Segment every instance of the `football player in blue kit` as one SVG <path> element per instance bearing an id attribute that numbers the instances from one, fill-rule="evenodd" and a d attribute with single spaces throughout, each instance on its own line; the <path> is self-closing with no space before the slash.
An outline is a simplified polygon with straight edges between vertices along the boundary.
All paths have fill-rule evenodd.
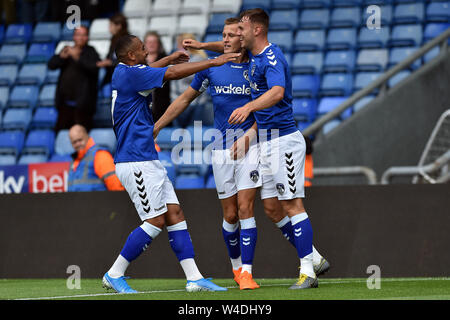
<path id="1" fill-rule="evenodd" d="M 126 35 L 119 39 L 116 46 L 116 54 L 120 63 L 115 68 L 112 78 L 112 105 L 111 109 L 113 126 L 117 141 L 117 149 L 115 154 L 116 174 L 128 193 L 143 223 L 131 232 L 115 262 L 103 277 L 103 285 L 121 293 L 133 293 L 138 292 L 128 286 L 124 276 L 126 269 L 151 243 L 166 225 L 171 247 L 179 261 L 187 279 L 186 290 L 190 292 L 195 291 L 226 291 L 227 289 L 219 286 L 204 278 L 198 269 L 194 259 L 194 251 L 184 216 L 173 187 L 167 176 L 167 172 L 158 159 L 153 138 L 153 122 L 151 110 L 151 91 L 163 85 L 165 81 L 179 79 L 211 67 L 216 67 L 237 59 L 241 54 L 232 53 L 222 55 L 216 59 L 190 63 L 183 63 L 168 67 L 166 66 L 178 60 L 183 60 L 183 53 L 175 53 L 164 60 L 155 63 L 157 68 L 145 65 L 147 53 L 141 40 L 133 35 Z"/>

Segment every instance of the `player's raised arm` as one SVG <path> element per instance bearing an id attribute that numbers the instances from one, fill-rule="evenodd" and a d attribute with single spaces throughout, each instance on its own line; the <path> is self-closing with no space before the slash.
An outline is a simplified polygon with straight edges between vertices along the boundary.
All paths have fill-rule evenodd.
<path id="1" fill-rule="evenodd" d="M 222 41 L 210 42 L 200 42 L 196 40 L 192 39 L 184 39 L 182 43 L 184 49 L 189 49 L 189 48 L 193 49 L 202 50 L 207 50 L 215 52 L 222 53 L 224 52 L 223 42 Z"/>
<path id="2" fill-rule="evenodd" d="M 284 96 L 285 88 L 280 86 L 275 86 L 256 99 L 251 101 L 245 105 L 239 108 L 235 109 L 231 115 L 228 121 L 231 124 L 238 124 L 244 122 L 250 113 L 256 111 L 268 108 L 276 104 L 282 100 Z"/>
<path id="3" fill-rule="evenodd" d="M 216 58 L 202 61 L 179 64 L 168 68 L 164 76 L 164 81 L 169 80 L 175 80 L 183 78 L 208 68 L 220 66 L 228 62 L 232 61 L 236 61 L 239 56 L 241 56 L 241 53 L 227 53 L 223 54 Z"/>
<path id="4" fill-rule="evenodd" d="M 160 130 L 168 125 L 172 121 L 182 113 L 201 93 L 195 90 L 191 87 L 188 87 L 176 100 L 172 102 L 164 113 L 159 120 L 155 123 L 153 133 L 154 140 L 157 136 Z"/>
<path id="5" fill-rule="evenodd" d="M 155 68 L 159 68 L 177 64 L 184 63 L 189 61 L 189 55 L 186 53 L 181 51 L 177 51 L 168 56 L 162 58 L 150 64 L 149 66 Z"/>

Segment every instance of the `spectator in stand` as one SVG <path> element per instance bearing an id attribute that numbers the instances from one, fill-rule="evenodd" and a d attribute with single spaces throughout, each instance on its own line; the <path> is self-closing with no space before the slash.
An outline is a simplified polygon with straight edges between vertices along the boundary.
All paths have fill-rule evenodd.
<path id="1" fill-rule="evenodd" d="M 155 122 L 160 118 L 170 104 L 171 102 L 170 94 L 171 92 L 171 81 L 166 81 L 162 88 L 158 88 L 153 91 L 152 104 L 152 112 L 153 118 Z M 144 41 L 145 48 L 148 53 L 146 60 L 148 65 L 167 56 L 166 52 L 161 41 L 161 39 L 158 33 L 154 31 L 150 31 L 145 34 Z"/>
<path id="2" fill-rule="evenodd" d="M 103 191 L 107 190 L 114 191 L 122 191 L 124 188 L 115 174 L 115 167 L 114 160 L 110 152 L 106 149 L 96 144 L 92 137 L 89 136 L 85 128 L 80 125 L 75 125 L 69 129 L 69 137 L 75 152 L 72 156 L 73 160 L 70 166 L 68 180 L 68 192 L 79 191 Z"/>
<path id="3" fill-rule="evenodd" d="M 192 48 L 184 49 L 183 44 L 183 40 L 188 39 L 192 39 L 196 40 L 195 34 L 190 33 L 182 33 L 177 36 L 177 51 L 182 51 L 188 53 L 190 57 L 189 62 L 196 62 L 204 60 L 208 58 L 204 50 L 194 49 Z M 196 105 L 200 105 L 205 103 L 207 96 L 201 96 L 196 99 L 197 104 L 192 104 L 187 107 L 186 110 L 175 119 L 174 122 L 177 126 L 184 127 L 192 123 Z M 171 82 L 171 100 L 173 101 L 183 93 L 190 85 L 195 75 L 192 75 L 185 78 Z"/>
<path id="4" fill-rule="evenodd" d="M 118 62 L 115 53 L 115 49 L 117 41 L 121 36 L 129 34 L 127 18 L 121 13 L 118 13 L 109 18 L 109 31 L 112 36 L 108 53 L 105 59 L 97 62 L 97 67 L 102 68 L 102 67 L 106 68 L 106 73 L 104 77 L 100 86 L 101 88 L 105 85 L 111 82 L 112 76 L 114 69 Z"/>
<path id="5" fill-rule="evenodd" d="M 94 48 L 88 45 L 88 28 L 84 26 L 80 26 L 74 30 L 73 39 L 75 45 L 64 47 L 59 54 L 55 54 L 48 62 L 48 67 L 50 70 L 61 69 L 55 96 L 55 104 L 58 111 L 58 118 L 55 127 L 56 132 L 62 129 L 68 129 L 75 124 L 81 124 L 89 131 L 92 126 L 92 121 L 96 108 L 98 81 L 98 70 L 96 63 L 100 60 L 98 54 Z"/>

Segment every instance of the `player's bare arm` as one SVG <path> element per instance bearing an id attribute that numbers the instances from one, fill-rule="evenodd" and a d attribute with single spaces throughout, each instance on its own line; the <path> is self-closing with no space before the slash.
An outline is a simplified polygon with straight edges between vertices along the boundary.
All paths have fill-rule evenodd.
<path id="1" fill-rule="evenodd" d="M 285 90 L 282 86 L 275 86 L 256 99 L 239 108 L 235 109 L 231 115 L 228 121 L 231 124 L 238 124 L 242 123 L 246 120 L 250 113 L 256 111 L 265 109 L 271 107 L 279 102 L 283 99 Z"/>
<path id="2" fill-rule="evenodd" d="M 189 56 L 186 52 L 177 51 L 168 56 L 162 58 L 154 62 L 149 65 L 150 67 L 159 68 L 177 64 L 184 63 L 189 61 Z"/>
<path id="3" fill-rule="evenodd" d="M 216 58 L 197 62 L 193 62 L 189 63 L 179 64 L 168 68 L 164 76 L 164 81 L 169 80 L 177 80 L 188 76 L 208 68 L 220 66 L 228 62 L 236 61 L 242 53 L 227 53 L 223 54 Z"/>
<path id="4" fill-rule="evenodd" d="M 153 137 L 155 140 L 158 135 L 160 130 L 165 127 L 183 112 L 201 93 L 195 90 L 191 87 L 188 87 L 176 100 L 172 102 L 164 113 L 159 120 L 155 123 L 153 133 Z"/>
<path id="5" fill-rule="evenodd" d="M 207 50 L 215 52 L 222 53 L 224 52 L 224 48 L 223 43 L 222 41 L 210 42 L 200 42 L 196 40 L 192 39 L 184 39 L 182 43 L 184 49 L 188 49 L 190 48 L 200 50 Z"/>
<path id="6" fill-rule="evenodd" d="M 251 127 L 245 133 L 245 134 L 235 141 L 230 149 L 230 156 L 235 160 L 243 158 L 249 150 L 251 142 L 256 138 L 257 134 L 257 125 L 256 120 Z"/>

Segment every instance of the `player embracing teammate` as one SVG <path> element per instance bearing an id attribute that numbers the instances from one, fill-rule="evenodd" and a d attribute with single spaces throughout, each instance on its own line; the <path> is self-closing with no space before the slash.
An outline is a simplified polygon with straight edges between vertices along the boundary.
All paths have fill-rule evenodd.
<path id="1" fill-rule="evenodd" d="M 191 40 L 184 41 L 185 46 L 228 53 L 241 52 L 240 57 L 219 67 L 207 69 L 196 74 L 190 88 L 174 101 L 154 127 L 154 136 L 177 116 L 198 96 L 209 86 L 213 102 L 215 128 L 221 132 L 221 143 L 215 145 L 212 155 L 212 166 L 218 194 L 223 210 L 223 234 L 230 258 L 236 282 L 240 285 L 240 289 L 255 289 L 259 287 L 252 277 L 252 267 L 257 235 L 257 231 L 253 208 L 257 188 L 261 187 L 261 195 L 266 213 L 296 249 L 300 260 L 300 274 L 297 282 L 289 289 L 300 289 L 318 287 L 317 276 L 328 270 L 329 264 L 315 249 L 312 244 L 312 228 L 301 198 L 304 198 L 304 180 L 305 142 L 303 136 L 297 128 L 292 115 L 292 88 L 289 67 L 280 49 L 274 44 L 269 43 L 267 37 L 269 18 L 262 9 L 252 9 L 242 12 L 239 19 L 227 19 L 225 23 L 222 42 L 210 43 L 202 43 Z M 216 90 L 224 87 L 233 88 L 242 88 L 242 90 Z"/>

